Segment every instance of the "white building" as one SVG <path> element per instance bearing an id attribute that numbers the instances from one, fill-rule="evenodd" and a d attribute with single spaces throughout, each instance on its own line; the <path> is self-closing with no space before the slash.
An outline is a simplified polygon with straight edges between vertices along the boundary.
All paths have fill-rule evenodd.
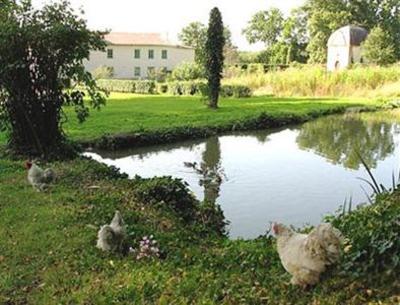
<path id="1" fill-rule="evenodd" d="M 138 79 L 147 78 L 148 74 L 161 70 L 171 71 L 178 65 L 183 62 L 194 62 L 194 49 L 189 47 L 174 44 L 158 33 L 122 33 L 112 32 L 104 37 L 108 44 L 105 52 L 95 51 L 91 51 L 89 60 L 84 63 L 87 71 L 91 72 L 102 66 L 112 67 L 114 72 L 114 78 L 121 79 Z"/>
<path id="2" fill-rule="evenodd" d="M 334 32 L 330 37 L 328 41 L 328 54 L 327 67 L 328 71 L 332 71 L 347 68 L 350 64 L 363 62 L 361 45 L 365 40 L 368 35 L 368 31 L 361 27 L 350 25 L 341 28 Z"/>

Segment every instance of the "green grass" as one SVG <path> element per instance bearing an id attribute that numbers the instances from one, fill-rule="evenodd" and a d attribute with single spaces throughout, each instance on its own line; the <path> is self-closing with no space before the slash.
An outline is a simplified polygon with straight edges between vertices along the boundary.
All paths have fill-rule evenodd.
<path id="1" fill-rule="evenodd" d="M 373 100 L 366 99 L 344 98 L 337 99 L 333 98 L 281 98 L 264 96 L 241 99 L 230 98 L 221 100 L 219 110 L 208 109 L 200 97 L 182 97 L 159 95 L 140 95 L 117 93 L 112 93 L 109 98 L 106 106 L 99 111 L 92 110 L 87 121 L 81 124 L 76 119 L 73 108 L 66 108 L 65 112 L 68 118 L 64 128 L 68 136 L 74 141 L 88 141 L 97 139 L 104 135 L 111 135 L 125 133 L 147 133 L 170 130 L 181 127 L 205 127 L 216 128 L 238 122 L 244 122 L 255 118 L 261 114 L 265 113 L 278 119 L 285 116 L 303 117 L 311 114 L 315 115 L 328 110 L 333 110 L 345 107 L 353 107 L 372 106 L 376 104 Z M 0 143 L 5 143 L 6 138 L 4 133 L 0 133 Z"/>
<path id="2" fill-rule="evenodd" d="M 396 297 L 396 281 L 389 282 L 383 275 L 372 277 L 368 280 L 354 280 L 339 274 L 340 267 L 326 274 L 321 284 L 311 290 L 303 291 L 288 284 L 290 276 L 282 268 L 276 252 L 274 239 L 264 237 L 249 241 L 231 241 L 222 237 L 199 238 L 191 228 L 165 209 L 135 200 L 132 192 L 133 184 L 129 180 L 118 179 L 103 166 L 91 161 L 77 159 L 73 161 L 52 164 L 58 175 L 58 181 L 45 193 L 38 193 L 27 183 L 22 161 L 0 160 L 0 285 L 0 304 L 164 304 L 357 304 L 393 304 L 400 300 Z M 166 252 L 166 258 L 161 260 L 136 261 L 132 256 L 125 257 L 105 254 L 95 248 L 97 230 L 100 225 L 109 221 L 115 209 L 119 209 L 125 218 L 132 243 L 145 235 L 154 234 L 162 251 Z M 391 200 L 399 200 L 399 192 Z M 101 189 L 89 189 L 95 184 Z"/>
<path id="3" fill-rule="evenodd" d="M 178 127 L 217 127 L 227 124 L 257 117 L 262 112 L 278 118 L 285 115 L 301 116 L 321 111 L 343 107 L 373 105 L 373 102 L 365 99 L 334 99 L 290 98 L 256 97 L 245 99 L 222 99 L 218 110 L 211 110 L 206 107 L 199 97 L 146 96 L 127 94 L 118 94 L 114 93 L 109 98 L 106 106 L 100 111 L 92 111 L 88 120 L 83 124 L 79 124 L 74 117 L 71 108 L 66 111 L 70 119 L 65 126 L 66 133 L 74 140 L 92 140 L 100 137 L 105 134 L 148 132 L 171 129 Z"/>

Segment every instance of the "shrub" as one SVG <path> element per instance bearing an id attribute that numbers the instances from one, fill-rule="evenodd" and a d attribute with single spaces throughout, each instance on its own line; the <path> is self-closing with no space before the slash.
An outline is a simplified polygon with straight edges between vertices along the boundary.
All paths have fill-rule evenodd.
<path id="1" fill-rule="evenodd" d="M 112 67 L 105 66 L 101 66 L 97 68 L 91 73 L 94 78 L 97 79 L 109 79 L 113 77 L 114 75 L 114 68 Z"/>
<path id="2" fill-rule="evenodd" d="M 188 184 L 180 179 L 169 177 L 157 177 L 148 179 L 144 179 L 138 176 L 136 176 L 134 180 L 135 187 L 134 188 L 134 193 L 137 199 L 144 203 L 156 205 L 166 206 L 171 209 L 185 220 L 191 220 L 195 219 L 196 207 L 199 204 L 188 188 Z"/>
<path id="3" fill-rule="evenodd" d="M 223 97 L 230 97 L 241 98 L 250 97 L 252 94 L 252 92 L 250 88 L 246 86 L 240 85 L 223 85 L 221 88 L 220 95 Z"/>
<path id="4" fill-rule="evenodd" d="M 177 95 L 202 95 L 206 92 L 205 87 L 207 87 L 207 84 L 203 81 L 183 81 L 179 82 L 172 82 L 168 83 L 168 91 L 170 94 Z"/>
<path id="5" fill-rule="evenodd" d="M 395 48 L 393 40 L 389 33 L 385 32 L 382 28 L 378 27 L 374 27 L 371 31 L 367 38 L 363 44 L 363 54 L 369 63 L 374 63 L 380 65 L 385 65 L 390 64 L 395 62 L 396 60 Z"/>
<path id="6" fill-rule="evenodd" d="M 106 80 L 102 79 L 97 81 L 99 87 L 110 92 L 132 93 L 145 94 L 154 94 L 156 90 L 156 85 L 155 81 L 149 80 L 118 80 L 114 79 Z"/>
<path id="7" fill-rule="evenodd" d="M 157 83 L 156 85 L 156 89 L 158 93 L 167 93 L 168 91 L 168 84 L 166 83 Z"/>
<path id="8" fill-rule="evenodd" d="M 135 81 L 135 93 L 142 94 L 153 94 L 155 93 L 156 85 L 155 81 L 149 80 L 141 80 L 139 81 Z"/>
<path id="9" fill-rule="evenodd" d="M 187 81 L 201 79 L 205 77 L 205 73 L 204 68 L 200 65 L 196 63 L 182 63 L 173 70 L 171 76 L 171 80 L 176 81 Z"/>
<path id="10" fill-rule="evenodd" d="M 358 276 L 362 276 L 370 274 L 370 272 L 393 272 L 400 267 L 400 205 L 398 204 L 400 197 L 400 192 L 396 191 L 392 194 L 384 194 L 378 195 L 374 204 L 360 207 L 352 212 L 345 214 L 341 214 L 330 219 L 334 226 L 340 229 L 345 236 L 350 239 L 350 245 L 344 256 L 344 266 L 348 273 Z"/>

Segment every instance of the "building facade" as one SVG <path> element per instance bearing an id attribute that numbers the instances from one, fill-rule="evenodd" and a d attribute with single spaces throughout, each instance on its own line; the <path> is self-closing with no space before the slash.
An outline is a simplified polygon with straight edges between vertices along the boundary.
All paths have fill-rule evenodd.
<path id="1" fill-rule="evenodd" d="M 347 67 L 353 63 L 360 63 L 364 62 L 362 55 L 362 49 L 361 45 L 365 40 L 367 38 L 368 34 L 367 30 L 363 28 L 356 26 L 350 25 L 341 28 L 334 32 L 330 37 L 328 41 L 328 52 L 327 67 L 328 71 L 333 71 L 347 68 Z"/>
<path id="2" fill-rule="evenodd" d="M 194 62 L 194 49 L 189 47 L 174 44 L 160 34 L 156 33 L 117 33 L 113 32 L 105 36 L 107 43 L 106 52 L 92 51 L 88 60 L 84 64 L 87 71 L 92 72 L 102 66 L 113 67 L 113 78 L 120 79 L 145 79 L 152 76 L 155 72 L 163 70 L 168 71 L 172 71 L 175 67 L 183 62 Z"/>

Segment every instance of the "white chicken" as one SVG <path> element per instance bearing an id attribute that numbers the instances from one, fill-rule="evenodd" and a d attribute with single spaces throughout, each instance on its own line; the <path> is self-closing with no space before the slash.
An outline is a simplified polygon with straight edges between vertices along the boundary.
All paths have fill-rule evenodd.
<path id="1" fill-rule="evenodd" d="M 326 270 L 327 266 L 331 265 L 338 261 L 341 251 L 341 246 L 343 242 L 343 238 L 341 232 L 329 224 L 325 223 L 316 227 L 308 234 L 301 234 L 295 232 L 281 224 L 273 224 L 273 230 L 277 238 L 277 248 L 282 264 L 286 270 L 292 275 L 291 284 L 300 286 L 304 288 L 310 285 L 314 285 L 318 283 L 321 274 Z"/>
<path id="2" fill-rule="evenodd" d="M 33 162 L 27 161 L 25 164 L 26 168 L 28 171 L 28 175 L 27 177 L 30 184 L 38 191 L 42 191 L 46 189 L 49 183 L 51 183 L 55 178 L 55 174 L 53 170 L 49 168 L 44 170 L 40 168 L 40 167 Z"/>
<path id="3" fill-rule="evenodd" d="M 127 251 L 126 239 L 127 237 L 126 228 L 120 212 L 116 210 L 114 217 L 109 225 L 103 225 L 98 232 L 97 248 L 98 248 L 104 251 L 111 252 L 118 252 L 123 253 Z"/>

